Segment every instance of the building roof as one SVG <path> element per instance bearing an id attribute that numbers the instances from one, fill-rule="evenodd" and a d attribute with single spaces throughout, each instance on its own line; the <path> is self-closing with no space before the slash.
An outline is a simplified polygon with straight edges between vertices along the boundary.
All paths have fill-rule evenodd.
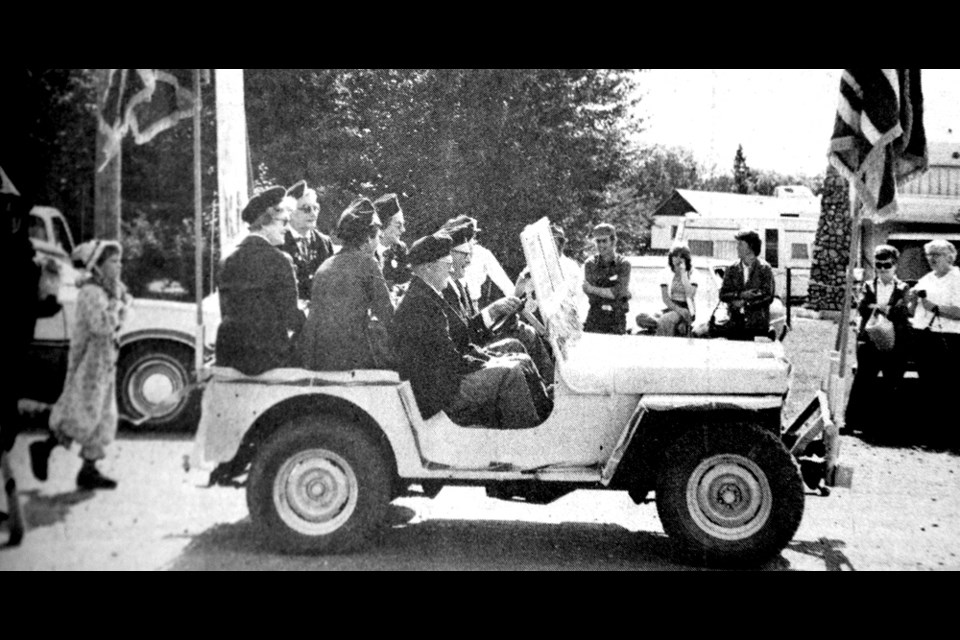
<path id="1" fill-rule="evenodd" d="M 928 147 L 929 163 L 931 167 L 937 166 L 952 167 L 956 167 L 960 168 L 960 142 L 929 142 Z"/>
<path id="2" fill-rule="evenodd" d="M 700 191 L 681 189 L 676 189 L 674 194 L 658 207 L 653 215 L 684 215 L 689 212 L 695 212 L 705 217 L 748 218 L 767 217 L 779 217 L 783 214 L 792 214 L 820 216 L 820 202 L 818 198 L 761 196 L 721 192 Z"/>

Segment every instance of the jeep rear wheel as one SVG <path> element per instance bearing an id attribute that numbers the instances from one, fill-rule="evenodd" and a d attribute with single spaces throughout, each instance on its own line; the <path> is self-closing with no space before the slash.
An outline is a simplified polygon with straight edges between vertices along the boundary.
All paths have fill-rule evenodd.
<path id="1" fill-rule="evenodd" d="M 284 551 L 295 553 L 328 553 L 349 551 L 361 546 L 375 534 L 383 522 L 390 496 L 389 464 L 380 448 L 361 431 L 358 426 L 336 416 L 316 415 L 297 418 L 284 425 L 254 457 L 247 488 L 247 500 L 253 523 L 259 534 Z"/>
<path id="2" fill-rule="evenodd" d="M 657 507 L 665 532 L 677 542 L 688 557 L 706 564 L 736 564 L 761 562 L 775 556 L 789 543 L 799 526 L 803 514 L 804 490 L 797 463 L 774 435 L 755 425 L 743 424 L 701 427 L 683 435 L 667 449 L 657 484 Z"/>

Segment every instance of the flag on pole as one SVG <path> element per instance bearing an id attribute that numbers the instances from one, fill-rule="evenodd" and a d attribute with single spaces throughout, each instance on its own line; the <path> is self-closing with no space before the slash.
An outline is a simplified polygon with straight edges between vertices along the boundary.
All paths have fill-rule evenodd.
<path id="1" fill-rule="evenodd" d="M 1 167 L 0 168 L 0 194 L 6 194 L 14 196 L 19 196 L 21 195 Z"/>
<path id="2" fill-rule="evenodd" d="M 246 227 L 241 218 L 241 211 L 248 201 L 249 191 L 247 172 L 247 141 L 244 93 L 244 75 L 242 69 L 215 69 L 216 87 L 218 206 L 220 229 L 221 257 L 225 257 L 236 248 L 246 231 Z"/>
<path id="3" fill-rule="evenodd" d="M 100 132 L 104 134 L 103 158 L 98 168 L 100 172 L 120 150 L 123 137 L 129 133 L 137 144 L 145 144 L 161 132 L 173 126 L 181 119 L 191 116 L 195 108 L 195 98 L 190 88 L 192 84 L 192 69 L 109 69 L 107 86 L 98 97 L 98 125 Z"/>
<path id="4" fill-rule="evenodd" d="M 828 155 L 829 162 L 851 183 L 864 207 L 865 215 L 881 222 L 897 211 L 897 185 L 928 168 L 928 153 L 924 128 L 920 69 L 846 69 L 842 74 L 838 107 Z"/>

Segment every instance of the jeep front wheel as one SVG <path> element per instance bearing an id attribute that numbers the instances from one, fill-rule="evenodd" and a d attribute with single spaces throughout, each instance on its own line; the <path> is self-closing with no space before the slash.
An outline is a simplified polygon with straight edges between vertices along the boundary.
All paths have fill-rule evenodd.
<path id="1" fill-rule="evenodd" d="M 659 475 L 656 492 L 658 513 L 666 533 L 677 542 L 688 557 L 705 564 L 737 564 L 762 562 L 778 554 L 789 542 L 799 527 L 804 507 L 804 489 L 796 462 L 774 435 L 754 425 L 703 426 L 682 436 L 668 448 Z"/>
<path id="2" fill-rule="evenodd" d="M 353 550 L 368 541 L 382 524 L 390 497 L 389 465 L 381 449 L 353 424 L 334 415 L 298 417 L 281 428 L 256 455 L 251 468 L 247 489 L 247 500 L 253 523 L 258 532 L 281 550 L 294 553 L 332 553 Z"/>

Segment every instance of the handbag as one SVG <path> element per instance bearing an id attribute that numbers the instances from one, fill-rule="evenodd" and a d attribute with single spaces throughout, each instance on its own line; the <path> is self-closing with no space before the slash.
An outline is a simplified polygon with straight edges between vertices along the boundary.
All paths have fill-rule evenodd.
<path id="1" fill-rule="evenodd" d="M 892 351 L 895 345 L 895 333 L 893 324 L 886 315 L 880 314 L 874 311 L 867 323 L 864 330 L 878 351 Z"/>

